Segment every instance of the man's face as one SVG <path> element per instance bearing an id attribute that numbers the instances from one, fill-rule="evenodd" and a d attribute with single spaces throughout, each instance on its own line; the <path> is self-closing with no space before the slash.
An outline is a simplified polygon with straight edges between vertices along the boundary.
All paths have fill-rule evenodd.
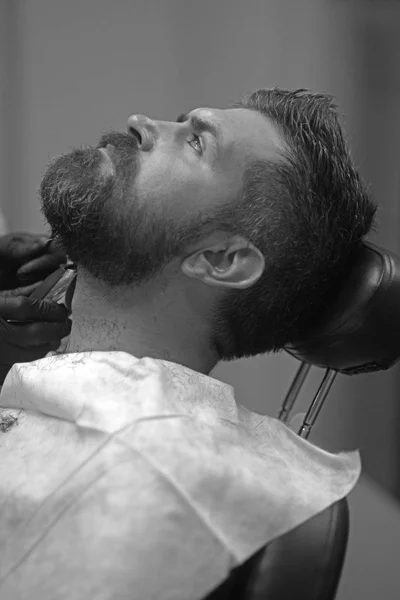
<path id="1" fill-rule="evenodd" d="M 171 259 L 179 257 L 187 245 L 201 237 L 204 223 L 213 225 L 213 212 L 237 198 L 242 193 L 243 175 L 248 164 L 258 159 L 274 159 L 281 142 L 274 126 L 262 114 L 241 108 L 224 110 L 200 108 L 178 118 L 178 122 L 154 121 L 141 115 L 133 115 L 128 120 L 128 134 L 112 132 L 102 136 L 97 146 L 76 150 L 55 160 L 49 168 L 41 185 L 43 210 L 50 224 L 66 243 L 66 247 L 71 259 L 81 264 L 110 284 L 141 283 L 161 270 Z"/>
<path id="2" fill-rule="evenodd" d="M 224 110 L 200 108 L 178 118 L 177 122 L 154 121 L 141 115 L 133 115 L 128 120 L 128 134 L 111 132 L 103 136 L 97 146 L 76 150 L 55 160 L 48 169 L 41 186 L 41 194 L 44 213 L 55 234 L 59 234 L 70 258 L 109 285 L 140 284 L 157 274 L 172 260 L 183 256 L 187 246 L 201 239 L 205 225 L 218 230 L 218 221 L 212 220 L 216 210 L 230 204 L 242 194 L 243 176 L 248 165 L 256 160 L 274 160 L 283 143 L 272 123 L 259 113 L 241 108 Z M 229 358 L 241 351 L 232 339 Z M 230 322 L 230 314 L 224 314 L 224 321 Z M 221 352 L 224 343 L 220 340 Z"/>

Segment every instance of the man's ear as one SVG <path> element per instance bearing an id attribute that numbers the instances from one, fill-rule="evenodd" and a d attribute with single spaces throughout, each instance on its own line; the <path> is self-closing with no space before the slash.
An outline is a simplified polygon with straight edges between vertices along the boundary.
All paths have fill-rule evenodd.
<path id="1" fill-rule="evenodd" d="M 222 288 L 245 289 L 253 286 L 263 273 L 265 266 L 265 260 L 263 255 L 252 243 L 240 236 L 234 236 L 197 251 L 184 259 L 181 265 L 182 272 L 188 277 L 197 279 L 210 286 Z"/>

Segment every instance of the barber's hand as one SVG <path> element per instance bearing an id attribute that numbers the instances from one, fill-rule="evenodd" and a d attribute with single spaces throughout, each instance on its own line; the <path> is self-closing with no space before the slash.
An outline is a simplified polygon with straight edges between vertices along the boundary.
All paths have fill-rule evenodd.
<path id="1" fill-rule="evenodd" d="M 36 284 L 24 287 L 0 292 L 0 385 L 2 385 L 7 374 L 14 363 L 19 362 L 29 362 L 44 357 L 49 351 L 54 350 L 59 346 L 61 339 L 70 334 L 71 322 L 67 317 L 68 313 L 64 307 L 46 299 L 42 300 L 27 297 L 40 283 Z M 7 320 L 13 320 L 23 322 L 16 324 L 8 323 Z"/>
<path id="2" fill-rule="evenodd" d="M 16 287 L 28 285 L 43 280 L 61 265 L 66 263 L 67 259 L 65 253 L 53 242 L 47 243 L 48 237 L 44 235 L 40 235 L 20 232 L 18 233 L 10 233 L 0 237 L 0 290 L 10 290 Z"/>

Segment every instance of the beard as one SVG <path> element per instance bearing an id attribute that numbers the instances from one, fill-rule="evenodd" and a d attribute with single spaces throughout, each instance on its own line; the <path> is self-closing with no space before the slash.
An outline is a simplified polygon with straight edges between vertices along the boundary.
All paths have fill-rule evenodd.
<path id="1" fill-rule="evenodd" d="M 51 228 L 52 234 L 72 261 L 108 287 L 139 286 L 154 278 L 172 259 L 182 257 L 188 244 L 204 237 L 213 230 L 223 229 L 244 235 L 248 232 L 243 230 L 244 216 L 232 209 L 232 205 L 221 207 L 213 212 L 209 210 L 175 220 L 168 215 L 168 207 L 157 208 L 141 204 L 135 193 L 135 179 L 139 169 L 139 153 L 136 139 L 130 135 L 111 132 L 102 137 L 97 146 L 74 150 L 53 160 L 45 174 L 40 187 L 42 210 Z M 288 287 L 282 280 L 282 273 L 278 263 L 263 274 L 257 283 L 245 290 L 231 290 L 223 293 L 209 318 L 211 335 L 210 343 L 217 352 L 220 360 L 233 360 L 281 349 L 287 340 L 291 299 L 287 297 Z M 245 209 L 249 232 L 259 217 L 256 212 L 252 218 L 252 202 Z M 107 168 L 105 155 L 98 148 L 105 148 L 109 143 L 114 147 L 109 152 L 114 169 Z"/>
<path id="2" fill-rule="evenodd" d="M 170 260 L 179 255 L 186 242 L 193 239 L 191 228 L 184 224 L 179 227 L 164 214 L 155 212 L 151 207 L 141 205 L 135 194 L 135 180 L 139 167 L 139 154 L 137 140 L 132 136 L 115 132 L 109 132 L 103 136 L 96 147 L 76 149 L 51 161 L 40 186 L 40 195 L 42 211 L 51 228 L 52 235 L 73 262 L 87 270 L 90 274 L 110 287 L 115 287 L 142 284 L 156 276 Z M 112 171 L 105 162 L 106 158 L 99 148 L 105 148 L 110 143 L 113 147 L 108 154 L 112 161 Z"/>

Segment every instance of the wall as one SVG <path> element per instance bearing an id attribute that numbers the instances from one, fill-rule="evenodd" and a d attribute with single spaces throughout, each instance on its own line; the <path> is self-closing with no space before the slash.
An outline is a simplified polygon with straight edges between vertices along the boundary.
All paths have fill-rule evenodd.
<path id="1" fill-rule="evenodd" d="M 9 23 L 7 2 L 0 2 L 0 130 L 1 134 L 0 139 L 0 234 L 5 232 L 7 227 L 3 213 L 4 211 L 4 204 L 9 204 L 6 200 L 8 192 L 7 161 L 6 154 L 7 136 L 7 117 L 9 113 L 9 84 L 10 80 L 9 65 L 10 61 L 9 56 L 10 45 L 7 33 Z"/>

